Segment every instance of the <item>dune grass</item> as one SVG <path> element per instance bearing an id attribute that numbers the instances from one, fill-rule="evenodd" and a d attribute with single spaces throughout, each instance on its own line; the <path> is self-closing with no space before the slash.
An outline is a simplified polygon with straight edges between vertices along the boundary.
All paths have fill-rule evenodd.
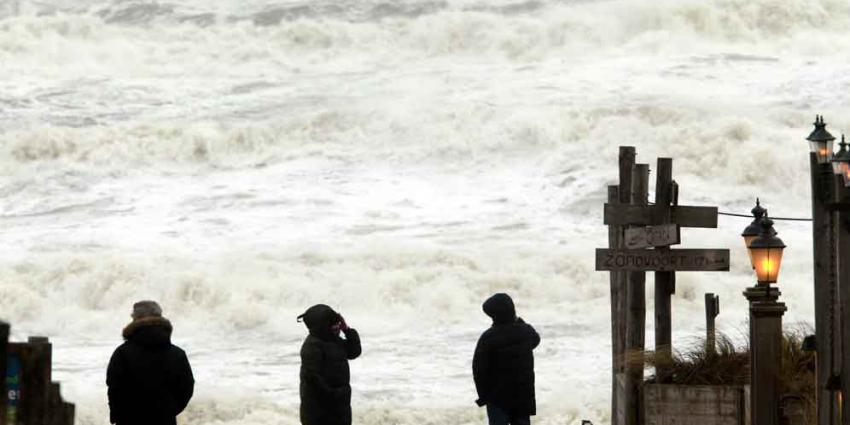
<path id="1" fill-rule="evenodd" d="M 726 334 L 718 334 L 714 352 L 705 349 L 705 338 L 698 340 L 684 350 L 675 352 L 670 367 L 670 375 L 666 381 L 672 384 L 685 385 L 746 385 L 750 383 L 750 371 L 749 346 L 739 347 Z M 815 353 L 802 351 L 802 342 L 806 335 L 814 332 L 808 326 L 784 331 L 782 345 L 782 365 L 779 378 L 781 396 L 794 398 L 801 400 L 810 422 L 814 423 L 816 409 L 815 398 Z M 647 365 L 655 367 L 661 360 L 649 351 L 646 357 Z M 651 376 L 646 383 L 657 383 L 657 377 Z"/>

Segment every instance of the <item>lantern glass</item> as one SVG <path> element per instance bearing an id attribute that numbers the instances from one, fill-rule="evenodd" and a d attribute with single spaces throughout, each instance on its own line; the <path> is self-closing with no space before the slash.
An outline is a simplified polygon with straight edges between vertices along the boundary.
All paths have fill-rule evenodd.
<path id="1" fill-rule="evenodd" d="M 831 158 L 833 151 L 834 141 L 831 140 L 827 141 L 810 141 L 811 151 L 816 154 L 819 163 L 823 164 L 828 163 Z"/>
<path id="2" fill-rule="evenodd" d="M 750 249 L 749 250 L 751 242 L 757 238 L 757 235 L 753 235 L 749 236 L 743 236 L 751 264 L 755 264 L 753 261 L 753 255 L 751 250 Z"/>
<path id="3" fill-rule="evenodd" d="M 850 163 L 844 162 L 841 166 L 839 171 L 842 176 L 843 176 L 845 185 L 846 187 L 850 187 Z"/>
<path id="4" fill-rule="evenodd" d="M 768 284 L 777 282 L 781 264 L 784 248 L 780 247 L 760 247 L 760 248 L 750 248 L 752 264 L 756 272 L 759 284 Z"/>

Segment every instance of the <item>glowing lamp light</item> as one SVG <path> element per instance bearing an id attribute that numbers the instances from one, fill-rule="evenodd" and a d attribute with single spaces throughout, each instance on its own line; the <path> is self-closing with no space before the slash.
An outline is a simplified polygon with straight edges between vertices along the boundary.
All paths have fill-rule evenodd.
<path id="1" fill-rule="evenodd" d="M 850 151 L 848 151 L 848 145 L 845 141 L 844 135 L 842 135 L 840 146 L 840 150 L 836 153 L 831 161 L 835 174 L 838 175 L 843 176 L 845 185 L 846 186 L 850 187 Z"/>
<path id="2" fill-rule="evenodd" d="M 823 117 L 818 115 L 814 124 L 815 128 L 807 138 L 810 143 L 811 151 L 816 154 L 818 163 L 825 164 L 829 163 L 833 150 L 833 144 L 835 139 L 826 129 L 826 125 L 824 122 Z"/>
<path id="3" fill-rule="evenodd" d="M 766 217 L 761 222 L 762 230 L 761 234 L 750 243 L 749 248 L 751 257 L 752 265 L 756 272 L 759 285 L 767 285 L 777 282 L 780 270 L 783 253 L 785 246 L 781 239 L 776 237 L 776 233 L 773 229 L 773 221 Z"/>
<path id="4" fill-rule="evenodd" d="M 761 221 L 767 213 L 767 210 L 761 206 L 758 197 L 757 202 L 755 207 L 751 211 L 755 219 L 744 230 L 741 235 L 744 239 L 745 245 L 752 265 L 753 261 L 752 254 L 749 248 L 751 243 L 761 234 L 762 230 Z"/>

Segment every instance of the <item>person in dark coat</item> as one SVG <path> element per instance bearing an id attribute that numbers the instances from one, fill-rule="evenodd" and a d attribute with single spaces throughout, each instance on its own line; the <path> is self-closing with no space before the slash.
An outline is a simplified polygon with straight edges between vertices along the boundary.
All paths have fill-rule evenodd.
<path id="1" fill-rule="evenodd" d="M 321 304 L 310 307 L 304 314 L 297 317 L 303 320 L 310 333 L 301 347 L 300 392 L 301 401 L 300 410 L 301 425 L 350 425 L 352 421 L 350 376 L 349 361 L 357 358 L 361 353 L 361 344 L 358 332 L 348 326 L 342 316 L 326 305 Z M 340 337 L 340 331 L 344 334 L 345 338 Z"/>
<path id="2" fill-rule="evenodd" d="M 110 412 L 110 423 L 120 425 L 176 425 L 176 418 L 187 406 L 193 394 L 194 380 L 190 364 L 184 351 L 171 343 L 172 324 L 162 316 L 162 308 L 154 301 L 142 301 L 133 305 L 132 320 L 123 330 L 124 343 L 115 350 L 109 363 L 107 374 L 108 397 Z"/>
<path id="3" fill-rule="evenodd" d="M 540 344 L 540 337 L 533 327 L 517 317 L 513 301 L 507 294 L 499 293 L 489 298 L 483 305 L 483 310 L 493 321 L 492 326 L 481 335 L 476 347 L 473 360 L 473 375 L 479 399 L 475 402 L 480 406 L 486 406 L 490 425 L 530 425 L 530 417 L 536 413 L 534 361 L 533 350 Z"/>

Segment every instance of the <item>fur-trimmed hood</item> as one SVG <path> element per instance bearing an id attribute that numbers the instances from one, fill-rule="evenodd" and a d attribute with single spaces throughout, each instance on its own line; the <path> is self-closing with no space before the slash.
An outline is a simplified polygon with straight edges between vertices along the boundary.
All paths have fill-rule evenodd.
<path id="1" fill-rule="evenodd" d="M 146 346 L 151 346 L 170 345 L 171 341 L 171 336 L 173 329 L 170 321 L 162 317 L 155 316 L 151 317 L 147 317 L 135 320 L 126 326 L 123 330 L 122 335 L 125 340 L 130 340 Z"/>

